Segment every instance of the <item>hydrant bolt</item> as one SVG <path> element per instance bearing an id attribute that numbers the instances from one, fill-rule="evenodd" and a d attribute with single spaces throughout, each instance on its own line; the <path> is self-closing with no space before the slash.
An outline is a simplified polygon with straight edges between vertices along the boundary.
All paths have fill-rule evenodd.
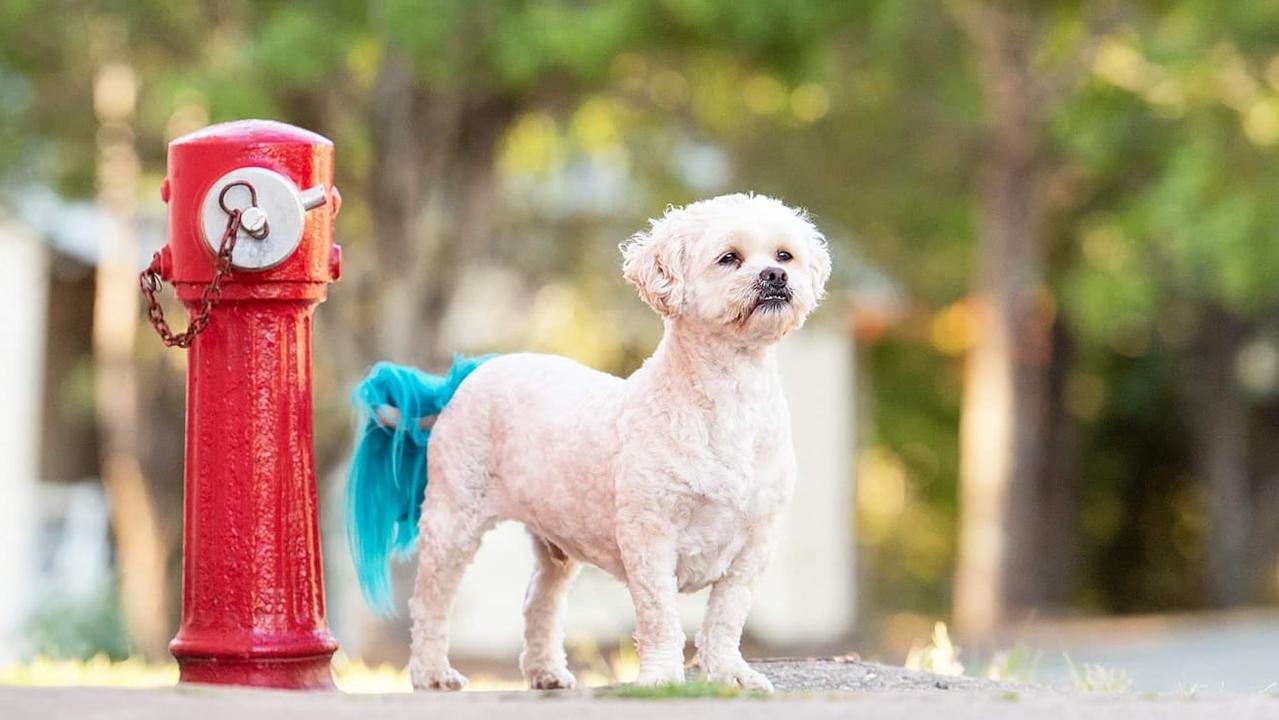
<path id="1" fill-rule="evenodd" d="M 249 207 L 241 212 L 241 228 L 248 232 L 250 236 L 259 239 L 263 239 L 259 235 L 263 237 L 269 232 L 267 224 L 267 218 L 265 213 L 260 207 Z"/>

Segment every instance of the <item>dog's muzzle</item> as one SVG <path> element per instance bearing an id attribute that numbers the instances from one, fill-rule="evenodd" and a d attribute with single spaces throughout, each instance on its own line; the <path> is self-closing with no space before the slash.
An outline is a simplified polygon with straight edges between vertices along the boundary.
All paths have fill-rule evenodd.
<path id="1" fill-rule="evenodd" d="M 762 270 L 755 284 L 756 296 L 756 302 L 753 310 L 766 309 L 776 309 L 789 303 L 792 297 L 792 292 L 788 284 L 788 276 L 784 269 L 777 267 L 770 267 Z"/>
<path id="2" fill-rule="evenodd" d="M 779 310 L 789 305 L 792 297 L 791 291 L 787 288 L 770 288 L 761 290 L 757 296 L 752 312 Z"/>

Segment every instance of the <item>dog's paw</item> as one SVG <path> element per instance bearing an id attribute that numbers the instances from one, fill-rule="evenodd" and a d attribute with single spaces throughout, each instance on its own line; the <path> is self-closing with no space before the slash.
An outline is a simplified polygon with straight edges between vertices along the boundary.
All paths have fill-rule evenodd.
<path id="1" fill-rule="evenodd" d="M 415 690 L 424 691 L 455 691 L 462 690 L 467 684 L 467 677 L 450 667 L 439 669 L 422 670 L 412 672 L 412 682 Z"/>
<path id="2" fill-rule="evenodd" d="M 537 668 L 526 670 L 524 674 L 531 690 L 538 690 L 572 689 L 576 687 L 576 680 L 573 674 L 565 667 L 558 668 Z"/>
<path id="3" fill-rule="evenodd" d="M 683 665 L 664 668 L 641 668 L 634 684 L 640 686 L 656 686 L 677 683 L 684 683 L 686 680 Z"/>
<path id="4" fill-rule="evenodd" d="M 708 671 L 705 678 L 711 683 L 753 691 L 769 693 L 774 692 L 774 688 L 770 680 L 763 674 L 749 667 L 746 663 L 742 662 L 716 671 Z"/>

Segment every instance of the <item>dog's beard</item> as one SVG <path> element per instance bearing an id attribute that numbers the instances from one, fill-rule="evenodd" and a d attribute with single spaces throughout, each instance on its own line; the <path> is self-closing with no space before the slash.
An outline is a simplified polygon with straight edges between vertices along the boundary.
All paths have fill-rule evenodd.
<path id="1" fill-rule="evenodd" d="M 798 326 L 804 314 L 794 290 L 763 287 L 751 285 L 733 292 L 723 311 L 717 319 L 736 336 L 755 341 L 775 341 Z"/>
<path id="2" fill-rule="evenodd" d="M 777 338 L 789 332 L 797 326 L 800 315 L 795 307 L 793 296 L 783 298 L 775 297 L 761 297 L 754 302 L 745 320 L 746 328 L 754 334 L 758 334 L 768 338 Z"/>
<path id="3" fill-rule="evenodd" d="M 780 288 L 772 287 L 756 288 L 751 314 L 763 312 L 768 313 L 790 312 L 793 299 L 793 293 L 789 287 Z"/>

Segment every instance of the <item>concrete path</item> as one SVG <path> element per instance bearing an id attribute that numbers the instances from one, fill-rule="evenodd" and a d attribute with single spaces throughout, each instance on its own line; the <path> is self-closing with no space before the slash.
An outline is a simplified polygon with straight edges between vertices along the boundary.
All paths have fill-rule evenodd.
<path id="1" fill-rule="evenodd" d="M 1085 695 L 1038 686 L 1017 686 L 973 678 L 945 677 L 845 658 L 761 660 L 754 664 L 774 681 L 781 693 L 765 698 L 703 699 L 644 699 L 617 697 L 614 689 L 548 693 L 533 692 L 354 695 L 335 693 L 301 693 L 191 686 L 150 690 L 0 687 L 0 720 L 319 720 L 412 720 L 448 718 L 463 720 L 563 720 L 572 719 L 753 720 L 761 717 L 794 720 L 854 719 L 858 720 L 940 718 L 995 720 L 1018 718 L 1087 718 L 1091 720 L 1140 720 L 1162 718 L 1181 720 L 1244 720 L 1279 717 L 1279 699 L 1265 694 L 1198 696 L 1175 695 L 1158 697 Z"/>
<path id="2" fill-rule="evenodd" d="M 196 687 L 156 690 L 0 688 L 0 716 L 7 720 L 315 720 L 328 717 L 338 720 L 434 720 L 444 718 L 463 720 L 641 720 L 754 720 L 761 717 L 800 720 L 850 719 L 857 720 L 941 718 L 996 720 L 1019 718 L 1086 718 L 1090 720 L 1141 720 L 1161 718 L 1180 720 L 1243 720 L 1279 718 L 1279 700 L 1260 696 L 1226 697 L 1204 700 L 1122 698 L 1048 693 L 1022 695 L 966 690 L 942 692 L 855 693 L 775 696 L 769 699 L 699 700 L 630 700 L 594 697 L 580 693 L 485 693 L 373 695 L 309 694 Z"/>
<path id="3" fill-rule="evenodd" d="M 1070 674 L 1066 654 L 1075 663 L 1092 663 L 1124 671 L 1131 679 L 1136 692 L 1184 694 L 1192 690 L 1244 694 L 1279 691 L 1279 612 L 1269 608 L 1206 614 L 1145 616 L 1045 622 L 1001 640 L 999 646 L 1008 647 L 1019 642 L 1042 656 L 1034 679 L 1047 684 L 1070 684 Z"/>
<path id="4" fill-rule="evenodd" d="M 1047 688 L 1016 685 L 963 676 L 944 676 L 847 658 L 783 658 L 750 660 L 752 666 L 769 677 L 778 691 L 788 693 L 943 693 L 951 691 L 992 694 L 1007 693 L 1046 692 Z"/>

